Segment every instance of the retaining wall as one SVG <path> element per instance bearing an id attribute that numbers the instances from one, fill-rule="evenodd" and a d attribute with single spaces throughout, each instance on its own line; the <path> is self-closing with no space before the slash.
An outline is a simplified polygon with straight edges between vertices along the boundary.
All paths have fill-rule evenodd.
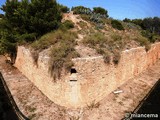
<path id="1" fill-rule="evenodd" d="M 110 93 L 125 82 L 130 79 L 141 73 L 156 62 L 156 60 L 160 58 L 160 42 L 152 45 L 150 51 L 146 52 L 144 47 L 139 47 L 124 51 L 121 54 L 121 58 L 118 65 L 110 64 L 105 64 L 102 56 L 85 58 L 79 58 L 73 59 L 74 65 L 74 69 L 75 67 L 77 73 L 65 73 L 63 70 L 61 79 L 56 82 L 54 82 L 53 78 L 49 75 L 48 70 L 48 63 L 49 59 L 47 49 L 39 54 L 38 67 L 34 64 L 32 56 L 30 50 L 22 46 L 19 46 L 15 65 L 23 74 L 33 82 L 36 87 L 40 90 L 50 99 L 54 102 L 62 106 L 67 106 L 65 107 L 73 108 L 82 107 L 90 104 L 94 101 L 97 102 L 102 99 L 108 94 Z"/>

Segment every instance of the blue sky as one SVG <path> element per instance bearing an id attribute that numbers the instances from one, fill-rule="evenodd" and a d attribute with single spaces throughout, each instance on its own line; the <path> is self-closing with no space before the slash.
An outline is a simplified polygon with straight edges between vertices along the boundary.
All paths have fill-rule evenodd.
<path id="1" fill-rule="evenodd" d="M 76 6 L 81 5 L 92 8 L 95 7 L 99 6 L 104 8 L 108 10 L 108 12 L 109 16 L 115 18 L 115 19 L 119 19 L 130 18 L 130 19 L 139 18 L 152 17 L 156 16 L 160 17 L 160 0 L 57 0 L 58 2 L 71 8 L 72 6 Z M 0 6 L 5 3 L 6 0 L 0 0 Z M 0 11 L 1 14 L 3 12 L 1 11 Z"/>

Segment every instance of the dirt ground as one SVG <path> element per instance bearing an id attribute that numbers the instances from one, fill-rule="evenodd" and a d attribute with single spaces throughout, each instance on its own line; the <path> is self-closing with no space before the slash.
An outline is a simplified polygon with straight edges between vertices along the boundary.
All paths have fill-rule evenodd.
<path id="1" fill-rule="evenodd" d="M 90 105 L 89 105 L 85 108 L 83 108 L 75 110 L 68 109 L 64 107 L 57 105 L 51 101 L 40 91 L 23 75 L 15 68 L 11 66 L 5 62 L 5 58 L 2 56 L 0 56 L 0 71 L 1 71 L 12 94 L 19 108 L 24 115 L 33 120 L 121 120 L 127 112 L 133 111 L 134 109 L 148 92 L 160 77 L 160 60 L 152 67 L 142 73 L 134 78 L 129 80 L 124 84 L 120 87 L 119 86 L 118 90 L 122 90 L 124 92 L 117 94 L 111 93 L 98 103 L 94 103 Z"/>

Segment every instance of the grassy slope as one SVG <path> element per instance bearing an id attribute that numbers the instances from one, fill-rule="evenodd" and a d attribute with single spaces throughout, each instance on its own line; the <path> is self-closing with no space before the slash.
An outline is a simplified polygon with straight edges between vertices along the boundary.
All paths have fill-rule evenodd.
<path id="1" fill-rule="evenodd" d="M 120 58 L 120 52 L 123 50 L 128 49 L 139 46 L 145 46 L 148 51 L 150 47 L 150 43 L 146 38 L 141 35 L 141 29 L 135 25 L 129 25 L 125 23 L 121 23 L 125 29 L 126 30 L 118 30 L 113 28 L 111 24 L 111 19 L 102 19 L 103 24 L 102 28 L 97 28 L 98 24 L 92 21 L 90 21 L 89 16 L 85 15 L 73 15 L 72 13 L 68 13 L 66 14 L 65 14 L 63 19 L 63 23 L 59 30 L 49 33 L 43 36 L 38 40 L 31 44 L 32 49 L 34 49 L 34 55 L 33 55 L 36 62 L 38 59 L 38 53 L 44 50 L 45 49 L 51 48 L 50 51 L 50 61 L 49 72 L 53 75 L 55 79 L 60 77 L 61 71 L 63 67 L 67 70 L 69 70 L 73 65 L 71 59 L 76 57 L 80 57 L 80 54 L 76 51 L 75 46 L 84 46 L 81 48 L 88 47 L 96 50 L 98 54 L 100 54 L 104 56 L 104 62 L 109 63 L 111 62 L 111 56 L 113 56 L 113 62 L 117 65 Z M 82 38 L 78 38 L 78 36 L 82 36 Z"/>

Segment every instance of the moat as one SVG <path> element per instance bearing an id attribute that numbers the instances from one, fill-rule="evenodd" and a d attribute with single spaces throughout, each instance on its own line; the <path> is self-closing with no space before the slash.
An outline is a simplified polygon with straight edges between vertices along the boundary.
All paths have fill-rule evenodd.
<path id="1" fill-rule="evenodd" d="M 160 119 L 160 106 L 159 108 L 160 104 L 160 78 L 159 80 L 149 94 L 149 96 L 145 98 L 144 102 L 143 103 L 136 113 L 139 114 L 153 114 L 157 116 L 158 114 L 158 119 L 157 117 L 155 118 L 146 118 L 147 119 L 153 120 L 157 120 Z M 131 119 L 134 120 L 139 119 L 137 118 L 133 118 L 135 119 Z M 144 120 L 145 118 L 143 118 Z M 142 117 L 141 119 L 142 120 Z"/>
<path id="2" fill-rule="evenodd" d="M 1 78 L 0 80 L 0 120 L 19 120 L 15 112 L 16 111 L 14 111 L 8 96 L 6 91 L 4 87 Z"/>

